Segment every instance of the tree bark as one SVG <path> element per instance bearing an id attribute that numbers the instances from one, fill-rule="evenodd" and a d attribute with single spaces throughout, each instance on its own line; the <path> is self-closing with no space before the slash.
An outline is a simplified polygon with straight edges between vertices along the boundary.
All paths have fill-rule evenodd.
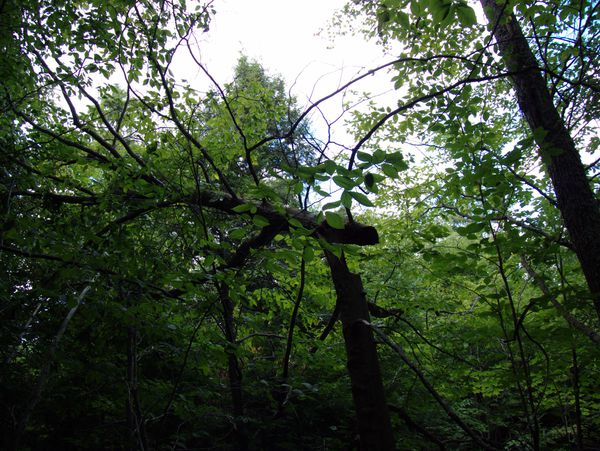
<path id="1" fill-rule="evenodd" d="M 226 352 L 228 360 L 228 374 L 234 419 L 234 434 L 237 450 L 243 451 L 248 449 L 248 441 L 244 423 L 243 421 L 244 407 L 242 377 L 242 371 L 237 357 L 235 353 L 235 347 L 237 346 L 235 325 L 234 322 L 234 314 L 235 306 L 229 294 L 229 287 L 225 282 L 218 284 L 218 290 L 223 310 L 223 317 L 224 327 L 228 348 Z"/>
<path id="2" fill-rule="evenodd" d="M 574 142 L 557 110 L 533 53 L 514 15 L 505 13 L 506 4 L 499 4 L 494 0 L 479 0 L 486 13 L 501 55 L 509 69 L 513 73 L 512 78 L 519 105 L 533 133 L 534 139 L 539 147 L 540 155 L 552 182 L 560 210 L 591 293 L 596 311 L 600 320 L 600 209 L 590 186 L 582 163 Z"/>
<path id="3" fill-rule="evenodd" d="M 381 372 L 373 333 L 368 324 L 370 320 L 367 303 L 360 276 L 349 271 L 344 257 L 338 258 L 329 251 L 325 251 L 330 268 L 337 296 L 337 302 L 339 306 L 347 357 L 347 365 L 351 383 L 352 393 L 356 411 L 360 441 L 360 449 L 364 451 L 378 451 L 395 450 L 395 445 L 388 408 L 386 401 Z"/>

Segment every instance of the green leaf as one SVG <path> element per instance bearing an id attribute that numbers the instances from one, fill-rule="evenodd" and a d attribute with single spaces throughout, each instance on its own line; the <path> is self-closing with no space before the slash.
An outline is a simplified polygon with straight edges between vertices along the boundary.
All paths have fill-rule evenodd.
<path id="1" fill-rule="evenodd" d="M 480 232 L 482 230 L 486 227 L 486 223 L 471 223 L 466 226 L 463 227 L 459 227 L 456 229 L 459 234 L 463 236 Z"/>
<path id="2" fill-rule="evenodd" d="M 313 260 L 314 258 L 314 249 L 310 246 L 306 246 L 304 249 L 303 253 L 303 257 L 306 262 L 309 262 Z"/>
<path id="3" fill-rule="evenodd" d="M 387 176 L 393 179 L 397 178 L 398 176 L 398 172 L 394 165 L 388 164 L 382 164 L 381 168 L 383 173 Z"/>
<path id="4" fill-rule="evenodd" d="M 373 207 L 374 205 L 366 195 L 362 193 L 358 192 L 350 192 L 349 194 L 358 202 L 364 206 Z"/>
<path id="5" fill-rule="evenodd" d="M 387 154 L 385 160 L 388 163 L 392 165 L 399 171 L 404 170 L 408 167 L 406 162 L 402 153 L 398 151 L 394 152 L 392 152 Z"/>
<path id="6" fill-rule="evenodd" d="M 429 3 L 429 9 L 432 15 L 434 23 L 440 23 L 446 19 L 449 15 L 451 8 L 452 4 L 444 0 L 431 0 Z"/>
<path id="7" fill-rule="evenodd" d="M 326 172 L 331 175 L 332 175 L 336 172 L 338 165 L 332 160 L 328 160 L 324 163 L 324 167 L 325 171 Z"/>
<path id="8" fill-rule="evenodd" d="M 386 158 L 386 154 L 383 150 L 379 149 L 373 153 L 372 158 L 372 163 L 374 164 L 378 164 L 383 162 Z"/>
<path id="9" fill-rule="evenodd" d="M 364 177 L 364 181 L 367 188 L 372 189 L 375 185 L 375 178 L 373 174 L 369 173 L 366 173 Z"/>
<path id="10" fill-rule="evenodd" d="M 323 205 L 322 209 L 324 210 L 328 210 L 337 208 L 340 206 L 340 202 L 339 200 L 337 201 L 331 202 L 324 205 Z"/>
<path id="11" fill-rule="evenodd" d="M 341 196 L 341 204 L 346 208 L 350 209 L 352 204 L 352 198 L 349 192 L 348 191 L 344 191 Z"/>
<path id="12" fill-rule="evenodd" d="M 314 191 L 318 194 L 323 197 L 328 197 L 330 194 L 327 192 L 321 189 L 319 186 L 315 185 L 316 186 L 313 186 Z"/>
<path id="13" fill-rule="evenodd" d="M 404 28 L 409 28 L 410 26 L 410 19 L 408 14 L 402 11 L 398 11 L 397 14 L 397 20 L 398 24 L 402 26 Z"/>
<path id="14" fill-rule="evenodd" d="M 351 179 L 347 177 L 343 176 L 335 176 L 334 175 L 333 180 L 336 184 L 342 188 L 349 190 L 350 190 L 356 186 L 355 182 Z"/>
<path id="15" fill-rule="evenodd" d="M 158 145 L 159 144 L 155 141 L 154 141 L 147 146 L 146 151 L 149 154 L 156 152 Z"/>
<path id="16" fill-rule="evenodd" d="M 233 208 L 232 210 L 237 213 L 241 213 L 250 212 L 251 210 L 257 208 L 252 204 L 242 204 Z"/>
<path id="17" fill-rule="evenodd" d="M 304 184 L 302 182 L 298 182 L 294 185 L 293 190 L 294 194 L 298 195 L 298 194 L 302 193 L 302 192 L 304 188 Z"/>
<path id="18" fill-rule="evenodd" d="M 457 6 L 456 11 L 458 19 L 461 25 L 465 27 L 469 27 L 475 25 L 477 22 L 475 11 L 469 6 L 465 4 L 461 4 Z"/>
<path id="19" fill-rule="evenodd" d="M 236 229 L 235 229 L 229 233 L 229 237 L 232 239 L 240 239 L 246 236 L 247 235 L 247 231 L 243 229 L 238 229 L 240 228 Z"/>
<path id="20" fill-rule="evenodd" d="M 267 218 L 264 217 L 260 215 L 254 215 L 252 219 L 253 223 L 260 227 L 264 227 L 269 225 L 270 223 Z"/>
<path id="21" fill-rule="evenodd" d="M 371 154 L 365 152 L 359 151 L 358 150 L 357 155 L 358 159 L 365 162 L 371 162 Z"/>
<path id="22" fill-rule="evenodd" d="M 413 14 L 418 17 L 421 17 L 422 15 L 422 7 L 419 1 L 417 0 L 412 0 L 410 3 L 410 7 L 412 14 Z"/>
<path id="23" fill-rule="evenodd" d="M 328 211 L 326 213 L 325 211 L 325 216 L 327 224 L 333 228 L 338 229 L 344 229 L 345 225 L 345 223 L 344 218 L 340 215 L 336 213 Z"/>

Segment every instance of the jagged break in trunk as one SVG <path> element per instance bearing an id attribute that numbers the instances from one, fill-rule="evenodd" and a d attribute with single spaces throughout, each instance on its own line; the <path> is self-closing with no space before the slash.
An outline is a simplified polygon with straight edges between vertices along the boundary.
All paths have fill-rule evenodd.
<path id="1" fill-rule="evenodd" d="M 344 258 L 338 258 L 326 250 L 327 259 L 330 267 L 340 309 L 340 317 L 342 324 L 346 350 L 348 371 L 351 381 L 351 386 L 357 417 L 361 450 L 378 450 L 383 451 L 395 449 L 389 413 L 385 398 L 381 372 L 377 355 L 376 346 L 372 329 L 362 321 L 370 321 L 367 303 L 360 276 L 350 272 Z"/>

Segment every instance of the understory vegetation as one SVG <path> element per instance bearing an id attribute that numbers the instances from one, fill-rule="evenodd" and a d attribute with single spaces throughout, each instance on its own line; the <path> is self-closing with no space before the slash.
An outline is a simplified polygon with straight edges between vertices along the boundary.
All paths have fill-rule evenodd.
<path id="1" fill-rule="evenodd" d="M 481 4 L 457 0 L 353 0 L 332 21 L 332 29 L 362 34 L 390 51 L 389 63 L 366 70 L 327 96 L 304 105 L 291 95 L 278 72 L 242 55 L 230 80 L 215 80 L 202 62 L 197 36 L 218 20 L 219 3 L 178 0 L 5 0 L 0 7 L 0 272 L 0 447 L 21 450 L 221 450 L 481 450 L 599 450 L 600 446 L 600 174 L 598 145 L 600 4 L 586 0 L 481 0 Z M 344 119 L 353 143 L 336 143 L 327 132 L 345 125 L 320 110 L 330 100 L 348 99 Z M 388 73 L 396 89 L 382 97 L 350 93 L 375 72 Z M 210 88 L 203 88 L 177 73 L 183 65 L 193 66 Z"/>

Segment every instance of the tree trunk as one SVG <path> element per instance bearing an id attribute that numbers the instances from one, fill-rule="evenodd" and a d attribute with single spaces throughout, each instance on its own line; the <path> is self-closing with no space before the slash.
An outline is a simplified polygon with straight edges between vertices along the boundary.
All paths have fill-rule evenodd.
<path id="1" fill-rule="evenodd" d="M 226 352 L 228 360 L 228 374 L 232 403 L 232 409 L 234 417 L 234 434 L 236 442 L 236 449 L 242 451 L 248 449 L 248 442 L 243 420 L 244 410 L 242 376 L 242 371 L 240 367 L 238 359 L 235 353 L 235 346 L 237 346 L 235 326 L 234 323 L 234 304 L 229 295 L 229 288 L 226 283 L 220 283 L 218 286 L 219 295 L 223 310 L 223 316 L 225 335 L 228 342 L 228 348 Z"/>
<path id="2" fill-rule="evenodd" d="M 360 440 L 360 449 L 364 451 L 385 451 L 396 449 L 392 431 L 390 417 L 385 397 L 383 384 L 374 337 L 371 328 L 367 325 L 370 320 L 367 303 L 360 276 L 349 271 L 344 257 L 338 258 L 326 250 L 326 255 L 331 271 L 332 277 L 337 295 L 337 302 L 340 308 L 340 313 L 347 356 L 347 363 L 351 384 L 352 393 L 357 417 Z"/>
<path id="3" fill-rule="evenodd" d="M 41 398 L 43 391 L 51 373 L 52 365 L 53 365 L 58 347 L 69 323 L 81 305 L 84 299 L 91 288 L 91 285 L 87 285 L 82 291 L 77 299 L 76 305 L 70 309 L 60 326 L 50 346 L 45 363 L 41 369 L 31 397 L 24 410 L 17 424 L 14 439 L 14 444 L 13 448 L 16 450 L 21 449 L 20 444 L 21 437 L 25 433 L 30 417 Z"/>
<path id="4" fill-rule="evenodd" d="M 541 157 L 553 184 L 559 207 L 592 296 L 595 307 L 600 320 L 600 210 L 586 176 L 585 170 L 574 142 L 558 112 L 533 54 L 514 15 L 503 14 L 507 5 L 491 0 L 480 0 L 494 33 L 500 53 L 510 71 L 514 73 L 512 78 L 519 105 L 532 131 L 539 148 Z"/>
<path id="5" fill-rule="evenodd" d="M 138 333 L 136 327 L 130 326 L 127 329 L 127 386 L 128 390 L 127 405 L 127 419 L 129 435 L 129 449 L 132 451 L 144 451 L 149 449 L 146 436 L 143 414 L 141 408 L 138 386 L 138 356 L 137 352 L 138 342 Z"/>
<path id="6" fill-rule="evenodd" d="M 576 347 L 573 343 L 572 350 L 572 366 L 571 371 L 573 391 L 575 400 L 575 413 L 576 435 L 576 449 L 580 451 L 584 450 L 583 437 L 581 404 L 580 393 L 579 367 L 577 359 L 577 354 Z"/>

